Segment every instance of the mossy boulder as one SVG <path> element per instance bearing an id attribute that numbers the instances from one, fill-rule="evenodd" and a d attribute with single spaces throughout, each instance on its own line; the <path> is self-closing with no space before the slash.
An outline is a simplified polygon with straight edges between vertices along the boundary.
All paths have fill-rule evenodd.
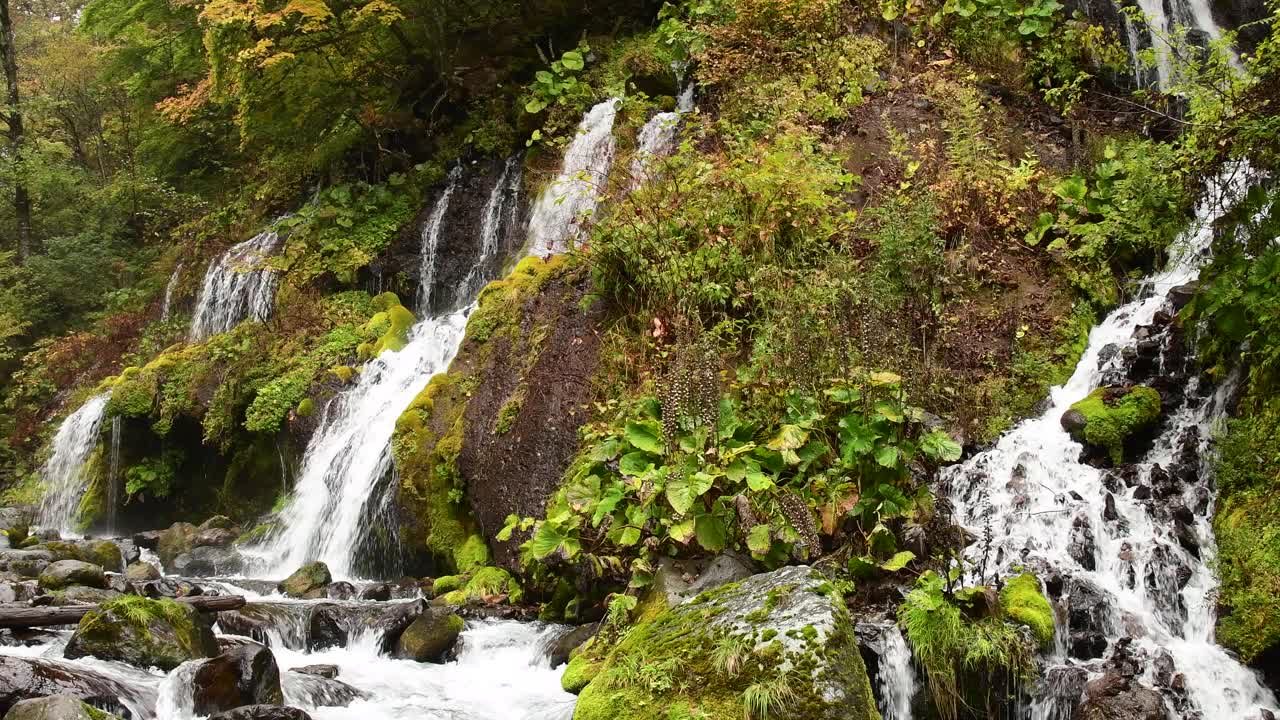
<path id="1" fill-rule="evenodd" d="M 600 671 L 602 663 L 598 660 L 594 660 L 582 654 L 578 654 L 570 659 L 561 677 L 562 688 L 567 692 L 577 694 L 591 682 Z"/>
<path id="2" fill-rule="evenodd" d="M 437 578 L 433 581 L 432 590 L 433 596 L 438 597 L 460 589 L 465 585 L 467 578 L 462 575 L 451 575 Z"/>
<path id="3" fill-rule="evenodd" d="M 186 661 L 216 656 L 220 650 L 211 628 L 211 620 L 189 605 L 167 600 L 152 600 L 136 596 L 124 596 L 103 604 L 83 617 L 65 649 L 65 658 L 74 659 L 89 656 L 127 663 L 142 668 L 157 667 L 167 672 Z"/>
<path id="4" fill-rule="evenodd" d="M 116 720 L 116 716 L 93 707 L 70 695 L 53 695 L 47 697 L 24 700 L 14 704 L 4 716 L 4 720 Z"/>
<path id="5" fill-rule="evenodd" d="M 756 717 L 803 720 L 880 720 L 850 617 L 841 598 L 824 578 L 807 567 L 796 566 L 750 577 L 707 592 L 670 609 L 656 596 L 646 603 L 638 621 L 612 646 L 598 641 L 578 655 L 575 674 L 590 673 L 585 664 L 599 662 L 598 670 L 581 691 L 574 715 L 575 720 L 635 720 L 662 717 L 698 717 L 727 718 Z"/>
<path id="6" fill-rule="evenodd" d="M 123 554 L 118 546 L 113 542 L 105 540 L 75 542 L 67 541 L 46 541 L 34 546 L 33 549 L 40 549 L 48 551 L 55 560 L 76 560 L 101 566 L 107 570 L 116 572 L 124 568 Z"/>
<path id="7" fill-rule="evenodd" d="M 317 561 L 302 566 L 284 581 L 278 584 L 277 589 L 281 593 L 290 597 L 312 599 L 324 596 L 327 586 L 333 581 L 329 569 L 325 563 Z"/>
<path id="8" fill-rule="evenodd" d="M 284 702 L 279 669 L 272 652 L 262 645 L 251 644 L 234 647 L 200 665 L 195 672 L 192 683 L 194 690 L 194 710 L 197 715 L 205 716 L 247 705 L 263 704 L 278 705 Z"/>
<path id="9" fill-rule="evenodd" d="M 367 338 L 367 342 L 361 344 L 357 351 L 361 359 L 370 359 L 378 357 L 385 350 L 400 351 L 407 343 L 409 331 L 417 321 L 415 315 L 402 305 L 398 297 L 393 293 L 387 292 L 374 298 L 374 306 L 380 310 L 362 327 L 362 334 Z"/>
<path id="10" fill-rule="evenodd" d="M 1084 399 L 1072 405 L 1060 422 L 1077 442 L 1106 451 L 1114 463 L 1123 463 L 1126 444 L 1134 435 L 1153 426 L 1161 416 L 1162 399 L 1159 391 L 1143 386 L 1109 386 L 1099 388 Z"/>
<path id="11" fill-rule="evenodd" d="M 136 562 L 129 565 L 126 569 L 125 576 L 128 581 L 134 583 L 143 583 L 161 579 L 161 574 L 157 568 L 150 563 L 142 562 Z"/>
<path id="12" fill-rule="evenodd" d="M 1008 619 L 1029 628 L 1042 648 L 1048 648 L 1052 643 L 1055 630 L 1055 625 L 1053 608 L 1042 592 L 1038 578 L 1032 573 L 1024 573 L 1009 580 L 1000 593 L 1001 604 Z"/>
<path id="13" fill-rule="evenodd" d="M 192 540 L 198 530 L 195 526 L 189 523 L 175 523 L 167 529 L 161 532 L 156 550 L 162 564 L 166 569 L 171 568 L 175 559 L 180 555 L 190 552 L 193 547 Z"/>
<path id="14" fill-rule="evenodd" d="M 46 591 L 63 589 L 73 585 L 81 585 L 96 588 L 105 588 L 107 584 L 103 568 L 97 565 L 77 560 L 59 560 L 49 565 L 40 573 L 39 580 L 40 587 Z"/>
<path id="15" fill-rule="evenodd" d="M 419 662 L 442 662 L 446 654 L 454 647 L 466 624 L 460 616 L 444 608 L 430 608 L 420 615 L 403 631 L 397 642 L 394 654 L 395 658 L 413 660 Z"/>

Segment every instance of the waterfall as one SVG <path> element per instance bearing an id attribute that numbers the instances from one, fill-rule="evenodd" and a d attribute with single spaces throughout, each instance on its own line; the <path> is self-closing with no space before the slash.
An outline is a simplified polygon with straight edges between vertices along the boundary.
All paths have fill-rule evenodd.
<path id="1" fill-rule="evenodd" d="M 1177 60 L 1174 47 L 1170 43 L 1179 27 L 1185 27 L 1200 33 L 1210 42 L 1219 41 L 1224 33 L 1213 17 L 1208 0 L 1171 0 L 1166 7 L 1165 0 L 1137 0 L 1145 23 L 1147 46 L 1154 50 L 1158 88 L 1167 91 L 1175 78 Z M 1135 79 L 1140 88 L 1145 85 L 1145 74 L 1142 63 L 1138 62 L 1138 53 L 1141 49 L 1136 29 L 1124 13 L 1121 4 L 1117 3 L 1125 22 Z M 1243 70 L 1238 54 L 1233 50 L 1230 55 L 1230 61 L 1237 70 Z"/>
<path id="2" fill-rule="evenodd" d="M 1109 649 L 1123 637 L 1133 638 L 1131 647 L 1148 656 L 1146 681 L 1158 680 L 1160 657 L 1171 658 L 1172 671 L 1184 674 L 1189 702 L 1207 718 L 1244 718 L 1261 706 L 1275 708 L 1275 700 L 1254 675 L 1213 642 L 1212 501 L 1202 481 L 1209 468 L 1200 468 L 1178 498 L 1164 498 L 1163 503 L 1181 502 L 1195 515 L 1194 528 L 1200 543 L 1198 556 L 1184 548 L 1171 521 L 1158 522 L 1154 515 L 1160 507 L 1149 500 L 1151 482 L 1169 467 L 1176 451 L 1193 439 L 1201 455 L 1211 435 L 1211 424 L 1223 414 L 1223 389 L 1216 398 L 1196 400 L 1196 378 L 1189 380 L 1188 402 L 1169 415 L 1153 450 L 1136 467 L 1140 477 L 1131 484 L 1080 460 L 1081 448 L 1060 425 L 1063 412 L 1124 368 L 1119 365 L 1136 346 L 1135 331 L 1150 324 L 1165 307 L 1168 290 L 1196 279 L 1212 241 L 1214 221 L 1244 193 L 1243 169 L 1235 166 L 1214 181 L 1197 211 L 1197 221 L 1174 245 L 1165 269 L 1146 280 L 1142 296 L 1118 308 L 1091 331 L 1087 348 L 1068 383 L 1050 390 L 1049 407 L 1041 416 L 1024 421 L 1000 438 L 994 447 L 945 472 L 956 520 L 981 536 L 987 527 L 994 538 L 988 552 L 980 540 L 966 552 L 976 564 L 990 557 L 1005 575 L 1022 566 L 1062 578 L 1067 587 L 1081 589 L 1081 598 L 1100 598 L 1094 606 Z M 1058 627 L 1059 643 L 1052 660 L 1067 668 L 1089 659 L 1064 642 L 1068 628 Z M 1054 703 L 1036 703 L 1031 709 L 1038 720 L 1054 717 Z M 1179 589 L 1179 567 L 1190 574 Z M 1214 196 L 1227 198 L 1221 205 L 1211 201 Z M 1081 603 L 1080 612 L 1094 612 Z"/>
<path id="3" fill-rule="evenodd" d="M 418 310 L 422 316 L 430 315 L 432 296 L 435 283 L 435 273 L 438 262 L 437 253 L 441 235 L 441 230 L 452 199 L 462 175 L 461 165 L 450 172 L 446 186 L 421 229 L 420 274 Z"/>
<path id="4" fill-rule="evenodd" d="M 465 283 L 473 294 L 461 299 L 462 309 L 442 312 L 425 318 L 411 329 L 406 347 L 397 352 L 386 352 L 363 367 L 356 386 L 328 403 L 305 452 L 293 497 L 281 516 L 281 528 L 260 551 L 266 555 L 268 577 L 283 577 L 308 560 L 324 560 L 335 578 L 352 578 L 359 572 L 360 549 L 368 545 L 370 518 L 386 512 L 391 493 L 386 481 L 392 469 L 390 442 L 397 419 L 436 373 L 446 371 L 464 338 L 466 323 L 481 286 L 496 277 L 499 263 L 494 262 Z M 485 249 L 498 249 L 506 224 L 495 220 L 515 215 L 520 193 L 512 191 L 510 176 L 495 183 L 486 202 L 476 265 L 488 261 Z M 435 265 L 434 255 L 449 227 L 446 218 L 448 204 L 438 201 L 424 224 L 423 263 Z M 608 144 L 609 153 L 588 153 L 580 147 L 572 162 L 566 158 L 566 168 L 605 179 L 612 156 L 612 139 L 605 143 L 596 137 L 592 145 Z M 601 125 L 611 128 L 616 100 L 608 101 L 587 112 L 574 147 L 585 137 L 595 137 Z M 574 213 L 561 217 L 567 227 L 578 215 Z M 552 237 L 554 229 L 547 225 L 543 237 Z M 590 157 L 598 160 L 596 165 L 584 164 Z"/>
<path id="5" fill-rule="evenodd" d="M 166 285 L 163 297 L 160 321 L 165 321 L 170 318 L 172 309 L 172 299 L 183 268 L 183 263 L 179 262 L 173 271 Z"/>
<path id="6" fill-rule="evenodd" d="M 475 298 L 487 282 L 501 272 L 499 240 L 519 222 L 520 198 L 523 176 L 521 169 L 521 156 L 517 155 L 508 159 L 483 210 L 481 232 L 482 245 L 479 256 L 459 287 L 458 297 Z"/>
<path id="7" fill-rule="evenodd" d="M 116 414 L 111 420 L 109 466 L 107 478 L 106 521 L 105 529 L 109 532 L 117 532 L 117 516 L 120 503 L 121 480 L 119 472 L 120 452 L 122 429 L 122 416 Z"/>
<path id="8" fill-rule="evenodd" d="M 561 173 L 539 196 L 532 211 L 529 226 L 529 255 L 547 256 L 567 251 L 571 242 L 578 242 L 584 237 L 585 226 L 579 222 L 587 218 L 596 210 L 600 195 L 604 192 L 616 145 L 612 130 L 617 113 L 618 99 L 609 99 L 593 107 L 584 117 L 576 135 L 565 154 Z"/>
<path id="9" fill-rule="evenodd" d="M 911 652 L 896 623 L 888 623 L 881 627 L 874 649 L 878 656 L 878 669 L 876 677 L 880 709 L 884 720 L 912 720 L 911 703 L 920 687 Z"/>
<path id="10" fill-rule="evenodd" d="M 427 317 L 411 328 L 406 346 L 398 352 L 387 351 L 364 366 L 355 387 L 325 405 L 319 427 L 307 445 L 291 502 L 281 514 L 282 529 L 267 545 L 268 576 L 284 576 L 305 561 L 323 560 L 336 578 L 351 578 L 359 572 L 360 550 L 366 546 L 371 517 L 383 512 L 391 493 L 385 482 L 391 471 L 390 441 L 397 419 L 436 373 L 446 371 L 463 339 L 471 306 L 481 286 L 496 277 L 496 262 L 487 270 L 476 270 L 473 292 L 465 298 L 466 307 Z M 442 235 L 449 230 L 444 218 L 458 181 L 454 177 L 423 223 L 423 267 L 434 267 Z M 485 205 L 486 217 L 500 218 L 511 214 L 519 196 L 502 180 L 495 184 Z M 497 251 L 505 224 L 498 222 L 482 222 L 481 254 Z"/>
<path id="11" fill-rule="evenodd" d="M 38 525 L 43 528 L 57 530 L 64 533 L 74 532 L 73 522 L 80 500 L 89 484 L 86 465 L 99 440 L 99 431 L 111 393 L 103 393 L 90 399 L 63 421 L 52 442 L 52 454 L 43 466 L 41 474 L 46 486 L 40 508 Z"/>
<path id="12" fill-rule="evenodd" d="M 677 137 L 680 119 L 680 112 L 665 112 L 657 114 L 643 126 L 637 138 L 637 149 L 630 168 L 632 190 L 653 179 L 652 165 L 673 152 Z"/>
<path id="13" fill-rule="evenodd" d="M 278 280 L 277 273 L 264 266 L 266 259 L 280 249 L 281 239 L 276 229 L 269 229 L 248 240 L 232 247 L 211 264 L 206 274 L 192 319 L 188 338 L 191 343 L 200 342 L 220 333 L 227 332 L 244 319 L 264 320 L 270 316 Z"/>

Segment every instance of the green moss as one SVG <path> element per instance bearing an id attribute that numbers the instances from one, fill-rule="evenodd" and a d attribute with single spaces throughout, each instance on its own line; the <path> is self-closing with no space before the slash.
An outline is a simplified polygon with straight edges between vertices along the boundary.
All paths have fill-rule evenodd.
<path id="1" fill-rule="evenodd" d="M 315 409 L 313 400 L 310 398 L 305 398 L 297 405 L 296 414 L 300 417 L 304 418 L 309 417 L 313 414 Z"/>
<path id="2" fill-rule="evenodd" d="M 372 359 L 387 350 L 396 351 L 402 350 L 407 342 L 409 331 L 417 321 L 413 313 L 403 306 L 395 294 L 388 292 L 374 298 L 374 306 L 381 309 L 361 329 L 367 341 L 359 346 L 359 354 L 362 359 Z"/>
<path id="3" fill-rule="evenodd" d="M 344 384 L 349 384 L 354 377 L 357 371 L 350 366 L 344 365 L 340 365 L 329 368 L 329 372 L 337 379 Z"/>
<path id="4" fill-rule="evenodd" d="M 467 578 L 458 574 L 453 576 L 444 576 L 434 580 L 432 590 L 434 595 L 438 597 L 462 588 Z"/>
<path id="5" fill-rule="evenodd" d="M 1108 450 L 1113 461 L 1119 463 L 1123 461 L 1124 443 L 1133 434 L 1152 425 L 1161 416 L 1161 397 L 1158 391 L 1144 386 L 1135 386 L 1117 396 L 1116 389 L 1104 387 L 1096 390 L 1084 399 L 1072 405 L 1070 409 L 1083 414 L 1086 423 L 1081 436 L 1085 443 Z"/>
<path id="6" fill-rule="evenodd" d="M 259 524 L 239 536 L 234 543 L 237 545 L 253 545 L 265 539 L 275 528 L 275 524 Z"/>
<path id="7" fill-rule="evenodd" d="M 86 703 L 81 703 L 81 707 L 91 720 L 120 720 L 117 716 L 98 709 Z"/>
<path id="8" fill-rule="evenodd" d="M 566 692 L 577 694 L 591 682 L 601 670 L 601 662 L 577 654 L 571 658 L 561 678 L 561 686 Z"/>
<path id="9" fill-rule="evenodd" d="M 1009 580 L 1001 592 L 1002 605 L 1007 616 L 1014 621 L 1030 628 L 1042 647 L 1048 647 L 1052 642 L 1055 630 L 1055 625 L 1053 609 L 1041 591 L 1040 583 L 1037 577 L 1030 573 L 1024 573 Z"/>
<path id="10" fill-rule="evenodd" d="M 488 563 L 490 559 L 489 548 L 483 536 L 478 533 L 471 533 L 461 547 L 454 551 L 455 564 L 459 572 L 468 573 Z"/>
<path id="11" fill-rule="evenodd" d="M 494 432 L 497 434 L 504 434 L 509 432 L 520 412 L 524 399 L 523 392 L 518 392 L 509 398 L 499 411 L 496 422 Z"/>

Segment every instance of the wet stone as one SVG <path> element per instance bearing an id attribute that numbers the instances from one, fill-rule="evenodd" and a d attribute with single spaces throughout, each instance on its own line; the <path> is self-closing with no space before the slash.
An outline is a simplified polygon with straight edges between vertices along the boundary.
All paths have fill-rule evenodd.
<path id="1" fill-rule="evenodd" d="M 356 598 L 358 593 L 354 585 L 345 581 L 338 581 L 330 584 L 326 589 L 326 594 L 329 599 L 342 600 L 350 600 Z"/>
<path id="2" fill-rule="evenodd" d="M 1097 566 L 1095 557 L 1096 551 L 1095 538 L 1087 517 L 1081 515 L 1076 517 L 1073 522 L 1068 550 L 1069 554 L 1082 568 L 1092 571 Z"/>
<path id="3" fill-rule="evenodd" d="M 207 720 L 311 720 L 311 715 L 298 708 L 286 706 L 254 705 L 238 708 L 212 716 Z"/>
<path id="4" fill-rule="evenodd" d="M 288 671 L 296 673 L 316 676 L 328 679 L 334 679 L 338 677 L 339 673 L 339 666 L 331 664 L 316 664 L 292 668 Z"/>
<path id="5" fill-rule="evenodd" d="M 364 588 L 360 593 L 359 599 L 373 601 L 386 601 L 390 599 L 391 595 L 391 589 L 389 585 L 385 583 L 377 583 Z"/>
<path id="6" fill-rule="evenodd" d="M 277 664 L 270 650 L 262 646 L 246 645 L 231 649 L 201 664 L 193 676 L 194 698 L 194 709 L 198 715 L 208 715 L 246 705 L 267 704 L 279 704 L 284 701 Z"/>

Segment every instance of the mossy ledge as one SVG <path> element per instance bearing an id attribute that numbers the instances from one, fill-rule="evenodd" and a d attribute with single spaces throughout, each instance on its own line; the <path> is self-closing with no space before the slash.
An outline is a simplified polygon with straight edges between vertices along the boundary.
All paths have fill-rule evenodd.
<path id="1" fill-rule="evenodd" d="M 1159 391 L 1143 386 L 1126 387 L 1100 387 L 1082 400 L 1076 402 L 1062 418 L 1062 424 L 1078 442 L 1106 450 L 1114 463 L 1121 463 L 1124 459 L 1126 442 L 1134 435 L 1152 426 L 1161 416 L 1162 400 Z"/>

